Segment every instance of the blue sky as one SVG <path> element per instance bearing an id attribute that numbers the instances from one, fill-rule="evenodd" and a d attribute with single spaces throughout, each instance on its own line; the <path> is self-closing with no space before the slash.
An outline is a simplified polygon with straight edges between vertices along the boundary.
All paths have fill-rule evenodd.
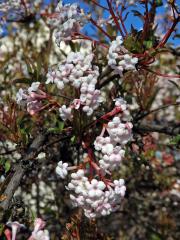
<path id="1" fill-rule="evenodd" d="M 142 22 L 139 18 L 134 16 L 132 12 L 130 11 L 130 12 L 125 23 L 127 29 L 128 29 L 129 32 L 131 28 L 131 24 L 134 25 L 132 26 L 138 30 L 140 30 L 142 27 Z M 84 2 L 81 0 L 65 0 L 62 2 L 67 3 L 73 3 L 77 2 L 80 3 L 81 7 L 87 10 L 87 6 L 81 2 Z M 95 32 L 94 31 L 91 24 L 88 24 L 85 29 L 86 32 L 90 35 L 91 35 Z M 176 38 L 174 41 L 171 37 L 170 40 L 170 41 L 174 43 L 177 47 L 178 46 L 180 45 L 180 40 Z M 144 7 L 143 9 L 142 5 L 138 4 L 138 7 L 134 8 L 137 10 L 143 13 L 144 11 Z M 99 0 L 98 2 L 102 5 L 107 6 L 107 1 L 105 0 Z M 167 10 L 163 7 L 159 7 L 158 10 L 159 13 L 162 13 Z M 56 0 L 44 0 L 45 5 L 46 4 L 50 2 L 54 1 Z M 3 35 L 6 35 L 7 33 L 6 29 L 4 27 L 4 31 Z M 105 12 L 104 18 L 105 17 L 107 17 L 108 13 L 109 12 Z M 134 7 L 130 7 L 129 10 L 130 10 Z M 166 2 L 168 1 L 163 1 Z M 180 25 L 179 28 L 180 30 Z"/>
<path id="2" fill-rule="evenodd" d="M 131 28 L 131 24 L 134 25 L 132 26 L 138 30 L 139 30 L 143 27 L 142 22 L 139 18 L 134 16 L 132 12 L 130 12 L 127 19 L 125 23 L 127 28 L 129 32 Z M 87 9 L 86 5 L 81 3 L 83 2 L 82 1 L 74 0 L 65 0 L 62 2 L 67 3 L 73 3 L 78 2 L 83 8 Z M 144 7 L 143 9 L 142 5 L 138 4 L 138 7 L 134 7 L 136 8 L 130 6 L 128 10 L 135 9 L 143 13 L 144 11 Z M 180 46 L 180 40 L 177 38 L 173 40 L 172 37 L 168 40 L 177 46 Z M 164 6 L 167 1 L 164 1 L 164 5 L 161 7 L 157 8 L 157 12 L 160 13 L 162 13 L 166 11 L 166 8 L 165 10 Z M 107 6 L 107 1 L 105 0 L 100 0 L 98 1 L 101 5 L 106 6 Z M 93 33 L 92 28 L 91 30 L 90 24 L 86 29 L 89 34 Z M 180 29 L 180 23 L 178 26 L 178 32 Z M 107 16 L 107 11 L 106 14 Z"/>

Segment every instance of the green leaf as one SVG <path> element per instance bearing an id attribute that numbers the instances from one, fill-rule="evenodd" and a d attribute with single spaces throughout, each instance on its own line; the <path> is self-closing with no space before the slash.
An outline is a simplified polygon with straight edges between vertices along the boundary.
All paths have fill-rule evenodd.
<path id="1" fill-rule="evenodd" d="M 22 138 L 22 140 L 24 144 L 28 144 L 29 140 L 29 132 L 31 128 L 19 128 L 20 133 Z"/>
<path id="2" fill-rule="evenodd" d="M 124 47 L 130 51 L 130 52 L 135 53 L 139 53 L 143 52 L 143 46 L 140 42 L 140 38 L 139 40 L 141 33 L 136 31 L 136 30 L 132 30 L 135 31 L 137 32 L 136 33 L 134 32 L 130 35 L 127 37 L 126 38 L 124 41 Z"/>
<path id="3" fill-rule="evenodd" d="M 151 240 L 162 240 L 158 235 L 153 233 L 151 236 Z"/>
<path id="4" fill-rule="evenodd" d="M 6 173 L 10 170 L 11 166 L 11 165 L 9 160 L 8 159 L 5 163 L 5 171 Z"/>
<path id="5" fill-rule="evenodd" d="M 76 136 L 75 135 L 71 137 L 71 142 L 74 143 L 75 143 Z"/>
<path id="6" fill-rule="evenodd" d="M 27 67 L 28 72 L 31 76 L 33 74 L 33 70 L 30 62 L 26 59 L 25 60 Z"/>
<path id="7" fill-rule="evenodd" d="M 34 222 L 34 221 L 37 217 L 35 212 L 31 209 L 29 209 L 31 217 L 32 222 Z"/>
<path id="8" fill-rule="evenodd" d="M 57 127 L 52 127 L 48 129 L 48 132 L 60 133 L 63 129 L 64 127 L 64 122 L 60 121 L 57 122 Z"/>
<path id="9" fill-rule="evenodd" d="M 4 228 L 4 224 L 0 224 L 0 237 L 3 232 Z M 3 238 L 1 239 L 3 240 Z M 4 237 L 4 239 L 5 239 L 5 238 Z"/>
<path id="10" fill-rule="evenodd" d="M 156 0 L 156 3 L 157 7 L 163 6 L 163 1 L 161 0 Z"/>
<path id="11" fill-rule="evenodd" d="M 59 131 L 62 131 L 64 127 L 64 122 L 60 121 L 58 123 L 58 127 Z"/>
<path id="12" fill-rule="evenodd" d="M 180 134 L 178 134 L 178 135 L 174 137 L 174 138 L 170 140 L 170 144 L 175 145 L 176 145 L 180 144 Z"/>
<path id="13" fill-rule="evenodd" d="M 144 46 L 147 48 L 145 49 L 149 49 L 153 47 L 153 41 L 151 40 L 147 40 L 149 41 L 144 41 Z"/>

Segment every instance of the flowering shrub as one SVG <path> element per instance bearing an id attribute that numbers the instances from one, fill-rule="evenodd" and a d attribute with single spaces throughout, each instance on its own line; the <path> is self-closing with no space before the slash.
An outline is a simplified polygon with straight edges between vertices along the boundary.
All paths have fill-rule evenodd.
<path id="1" fill-rule="evenodd" d="M 35 240 L 62 239 L 170 239 L 177 239 L 180 235 L 178 228 L 178 214 L 173 210 L 179 204 L 179 178 L 178 180 L 180 131 L 179 120 L 179 91 L 178 59 L 179 53 L 175 42 L 172 46 L 169 42 L 178 37 L 178 24 L 180 17 L 179 9 L 176 1 L 117 1 L 113 0 L 97 1 L 85 1 L 81 4 L 66 1 L 23 1 L 7 1 L 0 3 L 1 25 L 0 65 L 2 70 L 0 76 L 1 85 L 0 114 L 0 187 L 0 238 L 9 240 L 24 239 Z M 132 18 L 142 20 L 142 26 L 128 26 Z M 169 16 L 168 28 L 164 26 Z M 163 14 L 164 9 L 169 9 L 169 13 Z"/>

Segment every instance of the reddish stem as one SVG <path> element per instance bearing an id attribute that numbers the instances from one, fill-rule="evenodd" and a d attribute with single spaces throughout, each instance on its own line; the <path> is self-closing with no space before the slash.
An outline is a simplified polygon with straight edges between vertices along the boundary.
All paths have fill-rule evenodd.
<path id="1" fill-rule="evenodd" d="M 104 120 L 108 120 L 108 118 L 112 117 L 117 114 L 120 113 L 122 113 L 123 112 L 121 108 L 122 107 L 115 107 L 113 110 L 107 113 L 99 118 L 92 122 L 88 125 L 85 126 L 86 129 L 92 126 L 98 122 L 99 121 L 103 119 Z"/>
<path id="2" fill-rule="evenodd" d="M 143 29 L 142 41 L 144 41 L 146 37 L 147 31 L 148 33 L 149 25 L 149 15 L 148 6 L 148 2 L 149 1 L 145 0 L 145 16 L 144 17 L 145 21 Z"/>
<path id="3" fill-rule="evenodd" d="M 21 0 L 21 4 L 24 6 L 26 14 L 28 13 L 28 10 L 26 4 L 24 0 Z"/>
<path id="4" fill-rule="evenodd" d="M 93 3 L 105 10 L 109 11 L 109 9 L 103 6 L 96 1 L 95 0 L 91 0 L 92 2 Z"/>
<path id="5" fill-rule="evenodd" d="M 147 67 L 143 66 L 141 67 L 146 70 L 159 76 L 170 78 L 179 78 L 180 80 L 180 75 L 171 75 L 165 74 L 155 71 L 152 70 Z"/>
<path id="6" fill-rule="evenodd" d="M 143 62 L 140 63 L 143 65 L 148 65 L 154 62 L 155 61 L 155 57 L 150 57 L 149 59 Z"/>
<path id="7" fill-rule="evenodd" d="M 124 33 L 123 33 L 117 18 L 115 14 L 111 4 L 109 0 L 107 0 L 107 5 L 108 3 L 110 13 L 112 16 L 117 27 L 121 34 L 123 38 L 125 38 Z"/>
<path id="8" fill-rule="evenodd" d="M 82 38 L 82 39 L 91 41 L 96 44 L 98 44 L 106 48 L 108 48 L 108 46 L 102 43 L 98 40 L 96 40 L 92 38 L 81 33 L 75 32 L 74 35 L 77 36 L 81 36 Z"/>
<path id="9" fill-rule="evenodd" d="M 120 15 L 117 11 L 118 16 L 120 20 L 124 31 L 127 36 L 128 34 L 128 33 L 123 20 L 122 17 L 121 13 L 122 14 L 121 12 Z"/>
<path id="10" fill-rule="evenodd" d="M 163 47 L 166 43 L 174 30 L 176 26 L 180 20 L 180 16 L 178 16 L 174 21 L 171 27 L 164 36 L 163 38 L 156 48 L 156 49 L 159 48 Z"/>
<path id="11" fill-rule="evenodd" d="M 103 28 L 98 25 L 97 24 L 94 20 L 94 19 L 91 18 L 90 20 L 98 29 L 112 41 L 113 39 Z"/>

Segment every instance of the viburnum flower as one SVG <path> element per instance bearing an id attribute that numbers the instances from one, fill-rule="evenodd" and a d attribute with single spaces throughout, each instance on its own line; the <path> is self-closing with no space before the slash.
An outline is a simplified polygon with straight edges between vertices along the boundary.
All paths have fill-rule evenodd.
<path id="1" fill-rule="evenodd" d="M 17 104 L 20 104 L 24 101 L 22 100 L 26 100 L 27 96 L 24 92 L 25 91 L 21 88 L 20 88 L 16 95 L 16 100 Z"/>
<path id="2" fill-rule="evenodd" d="M 120 205 L 121 200 L 124 196 L 125 192 L 124 182 L 122 180 L 118 181 L 117 179 L 118 185 L 115 181 L 116 185 L 110 182 L 108 186 L 101 180 L 93 179 L 90 181 L 85 175 L 85 171 L 82 169 L 77 171 L 77 173 L 75 173 L 71 174 L 71 182 L 68 184 L 67 189 L 73 193 L 69 195 L 75 207 L 79 206 L 83 208 L 84 210 L 85 215 L 89 218 L 93 218 L 108 215 L 112 212 L 116 210 L 116 209 L 119 203 Z"/>
<path id="3" fill-rule="evenodd" d="M 124 186 L 125 182 L 124 179 L 120 179 L 118 180 L 114 180 L 114 187 L 115 185 L 114 190 L 116 194 L 121 194 L 121 196 L 124 196 L 125 195 L 126 187 Z"/>
<path id="4" fill-rule="evenodd" d="M 61 41 L 67 41 L 72 39 L 73 33 L 78 32 L 81 30 L 86 23 L 86 21 L 87 21 L 84 13 L 80 8 L 77 3 L 69 4 L 62 4 L 62 1 L 60 1 L 57 6 L 55 12 L 55 14 L 49 18 L 49 24 L 54 27 L 56 27 L 55 36 L 56 40 L 56 44 L 59 46 Z"/>
<path id="5" fill-rule="evenodd" d="M 36 232 L 43 229 L 45 226 L 45 221 L 44 221 L 40 218 L 36 218 L 34 222 L 34 228 L 33 232 Z"/>
<path id="6" fill-rule="evenodd" d="M 50 238 L 48 230 L 42 230 L 45 226 L 45 222 L 40 218 L 36 218 L 34 222 L 34 229 L 29 239 L 27 240 L 50 240 Z"/>
<path id="7" fill-rule="evenodd" d="M 50 240 L 50 238 L 48 230 L 40 230 L 37 232 L 32 233 L 32 240 Z"/>
<path id="8" fill-rule="evenodd" d="M 61 117 L 63 121 L 70 120 L 71 120 L 73 116 L 72 115 L 72 111 L 71 107 L 66 107 L 66 105 L 63 105 L 63 106 L 59 108 L 60 117 Z"/>
<path id="9" fill-rule="evenodd" d="M 9 227 L 11 227 L 12 231 L 12 240 L 15 240 L 16 239 L 16 235 L 17 233 L 20 229 L 21 228 L 23 227 L 24 228 L 26 227 L 24 225 L 19 223 L 20 222 L 14 221 L 16 222 L 8 222 L 5 224 Z"/>
<path id="10" fill-rule="evenodd" d="M 38 89 L 40 85 L 40 82 L 33 82 L 29 88 L 28 89 L 28 93 L 31 94 L 31 92 L 36 92 Z"/>
<path id="11" fill-rule="evenodd" d="M 138 58 L 134 57 L 133 57 L 129 54 L 128 50 L 124 48 L 123 44 L 123 40 L 121 36 L 117 36 L 116 40 L 112 41 L 111 44 L 109 48 L 108 56 L 108 65 L 113 69 L 119 74 L 122 75 L 123 70 L 135 70 L 135 67 L 138 62 Z"/>
<path id="12" fill-rule="evenodd" d="M 78 89 L 80 94 L 77 102 L 77 106 L 74 105 L 76 98 L 73 102 L 68 108 L 64 104 L 60 109 L 60 116 L 64 121 L 72 118 L 71 112 L 71 108 L 79 109 L 82 105 L 82 110 L 89 116 L 93 114 L 94 111 L 98 108 L 102 101 L 101 90 L 96 89 L 96 85 L 99 74 L 99 67 L 92 65 L 94 55 L 91 49 L 89 53 L 90 54 L 78 52 L 70 52 L 67 56 L 66 60 L 58 65 L 56 69 L 51 69 L 48 71 L 46 84 L 55 83 L 60 90 L 64 89 L 65 85 L 67 84 L 72 86 L 76 89 Z"/>
<path id="13" fill-rule="evenodd" d="M 29 88 L 24 90 L 25 89 L 20 88 L 16 95 L 16 100 L 17 104 L 18 104 L 23 107 L 26 106 L 27 106 L 27 111 L 32 115 L 33 115 L 41 110 L 42 106 L 42 100 L 47 98 L 46 93 L 39 89 L 40 83 L 41 82 L 33 82 Z"/>
<path id="14" fill-rule="evenodd" d="M 56 169 L 56 173 L 63 179 L 67 176 L 68 172 L 68 163 L 64 163 L 61 161 L 59 161 L 57 166 Z"/>

